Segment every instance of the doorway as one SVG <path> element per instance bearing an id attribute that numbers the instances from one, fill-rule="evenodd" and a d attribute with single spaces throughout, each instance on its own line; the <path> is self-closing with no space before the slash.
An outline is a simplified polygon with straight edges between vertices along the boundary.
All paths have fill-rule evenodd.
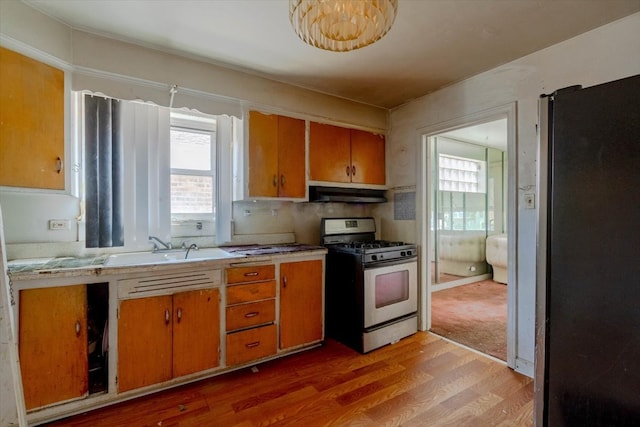
<path id="1" fill-rule="evenodd" d="M 420 194 L 421 198 L 422 278 L 422 325 L 425 329 L 505 361 L 513 368 L 515 361 L 515 248 L 515 222 L 515 105 L 510 105 L 423 131 L 422 143 Z M 459 322 L 452 325 L 443 323 Z"/>

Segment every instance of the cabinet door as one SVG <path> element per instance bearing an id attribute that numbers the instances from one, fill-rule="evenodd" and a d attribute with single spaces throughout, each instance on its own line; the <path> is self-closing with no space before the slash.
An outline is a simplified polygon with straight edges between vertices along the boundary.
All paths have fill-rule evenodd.
<path id="1" fill-rule="evenodd" d="M 339 127 L 330 125 L 311 122 L 310 126 L 309 147 L 309 157 L 310 179 L 316 181 L 324 181 L 344 183 L 351 182 L 350 137 L 349 129 Z"/>
<path id="2" fill-rule="evenodd" d="M 366 131 L 351 129 L 351 152 L 352 174 L 351 179 L 353 183 L 376 184 L 385 185 L 385 140 L 383 135 L 376 135 Z"/>
<path id="3" fill-rule="evenodd" d="M 19 353 L 26 409 L 32 409 L 49 404 L 86 396 L 88 391 L 87 318 L 87 297 L 85 285 L 24 290 L 20 291 L 19 324 Z"/>
<path id="4" fill-rule="evenodd" d="M 314 260 L 289 263 L 281 263 L 280 268 L 280 348 L 282 349 L 315 341 L 321 340 L 323 331 L 323 306 L 322 295 L 323 283 L 322 279 L 323 265 L 321 260 Z"/>
<path id="5" fill-rule="evenodd" d="M 120 303 L 118 326 L 118 391 L 122 392 L 172 379 L 172 296 L 154 297 L 125 300 Z"/>
<path id="6" fill-rule="evenodd" d="M 277 197 L 278 193 L 278 150 L 277 146 L 278 134 L 278 115 L 265 115 L 254 111 L 250 111 L 249 120 L 249 195 L 259 197 Z"/>
<path id="7" fill-rule="evenodd" d="M 301 198 L 305 198 L 306 186 L 305 178 L 306 174 L 305 151 L 305 124 L 304 120 L 297 119 L 281 116 L 278 117 L 278 152 L 279 188 L 278 197 Z"/>
<path id="8" fill-rule="evenodd" d="M 58 171 L 58 159 L 64 160 L 64 72 L 7 49 L 0 47 L 0 80 L 2 87 L 0 93 L 0 185 L 64 190 L 65 181 L 64 171 Z"/>
<path id="9" fill-rule="evenodd" d="M 220 294 L 218 289 L 210 289 L 185 292 L 173 295 L 174 322 L 173 327 L 173 376 L 177 377 L 219 366 L 220 328 Z"/>

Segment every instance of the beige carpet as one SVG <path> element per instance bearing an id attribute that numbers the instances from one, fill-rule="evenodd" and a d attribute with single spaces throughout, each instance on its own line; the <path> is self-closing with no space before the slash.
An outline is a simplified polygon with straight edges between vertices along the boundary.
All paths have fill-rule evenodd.
<path id="1" fill-rule="evenodd" d="M 432 321 L 431 332 L 442 336 L 503 360 L 506 360 L 507 287 L 508 286 L 490 280 L 487 280 L 432 293 L 431 313 Z"/>

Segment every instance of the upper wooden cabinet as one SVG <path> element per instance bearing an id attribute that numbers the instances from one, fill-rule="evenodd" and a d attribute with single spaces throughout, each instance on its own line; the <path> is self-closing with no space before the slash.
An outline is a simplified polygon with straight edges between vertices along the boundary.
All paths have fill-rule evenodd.
<path id="1" fill-rule="evenodd" d="M 296 119 L 277 115 L 266 115 L 252 110 L 249 115 L 249 172 L 248 197 L 257 197 L 304 198 L 306 194 L 305 145 L 305 120 Z"/>
<path id="2" fill-rule="evenodd" d="M 7 186 L 64 190 L 65 182 L 63 165 L 64 163 L 64 72 L 60 70 L 7 49 L 0 47 L 0 185 Z"/>
<path id="3" fill-rule="evenodd" d="M 385 185 L 385 140 L 383 136 L 360 130 L 343 128 L 336 126 L 311 122 L 309 146 L 310 178 L 313 181 L 321 181 L 341 183 L 350 183 L 380 185 Z"/>

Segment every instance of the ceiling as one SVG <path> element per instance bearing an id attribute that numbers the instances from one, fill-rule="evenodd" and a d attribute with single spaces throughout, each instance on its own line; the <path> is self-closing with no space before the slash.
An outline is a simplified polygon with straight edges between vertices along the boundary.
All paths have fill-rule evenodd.
<path id="1" fill-rule="evenodd" d="M 498 149 L 502 151 L 507 151 L 508 143 L 507 119 L 504 118 L 493 121 L 461 128 L 438 135 L 462 141 Z"/>
<path id="2" fill-rule="evenodd" d="M 289 0 L 91 0 L 22 0 L 27 4 L 75 28 L 188 56 L 298 86 L 384 108 L 392 108 L 451 84 L 490 69 L 640 10 L 640 0 L 399 0 L 398 13 L 391 31 L 377 43 L 355 51 L 338 53 L 325 51 L 306 45 L 294 33 L 289 22 Z"/>

